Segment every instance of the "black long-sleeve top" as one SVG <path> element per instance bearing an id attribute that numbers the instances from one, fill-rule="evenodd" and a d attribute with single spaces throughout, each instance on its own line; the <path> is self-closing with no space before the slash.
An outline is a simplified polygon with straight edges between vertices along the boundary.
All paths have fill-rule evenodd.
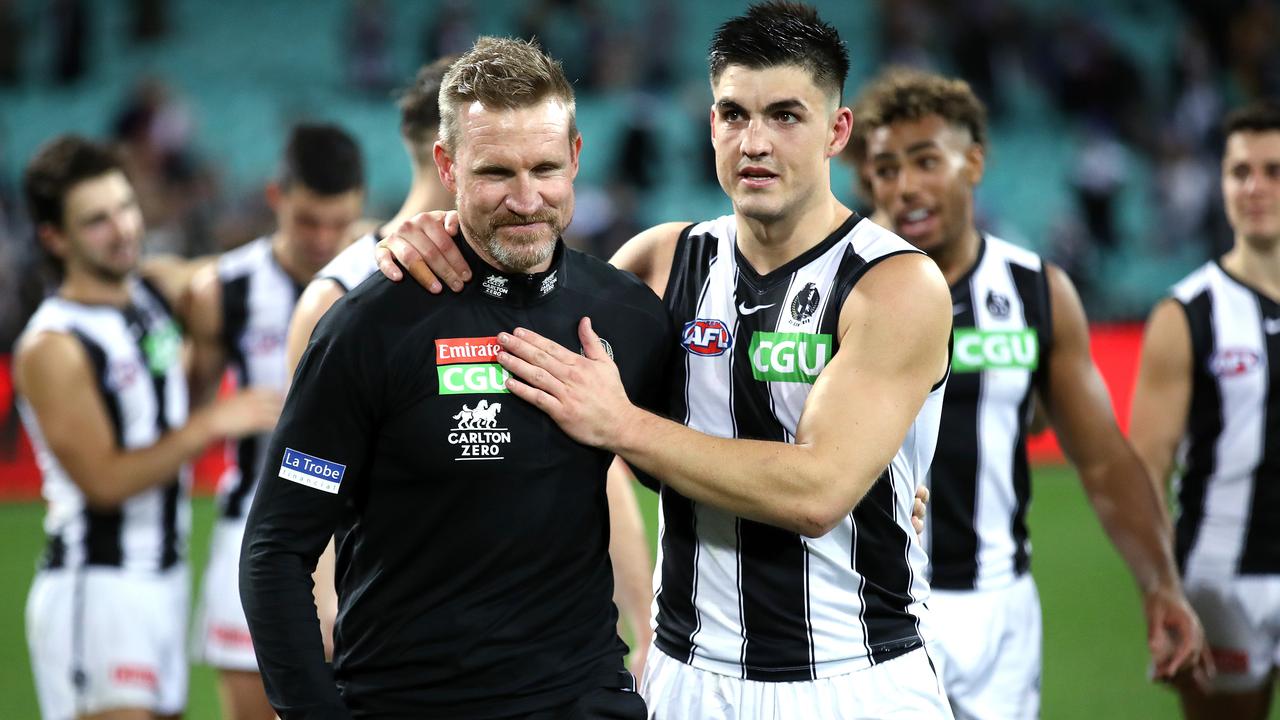
<path id="1" fill-rule="evenodd" d="M 537 409 L 500 389 L 504 372 L 494 358 L 497 333 L 523 325 L 578 351 L 577 321 L 586 314 L 609 347 L 632 399 L 649 405 L 657 396 L 668 351 L 677 338 L 660 300 L 637 279 L 584 254 L 558 246 L 550 271 L 529 276 L 496 272 L 462 242 L 458 243 L 476 276 L 461 294 L 431 295 L 413 283 L 394 284 L 377 274 L 343 298 L 320 322 L 298 369 L 269 449 L 243 540 L 239 588 L 268 695 L 282 718 L 495 717 L 556 707 L 591 688 L 619 686 L 626 647 L 616 635 L 605 480 L 610 454 L 575 443 Z M 325 664 L 312 595 L 311 573 L 331 534 L 336 534 L 338 606 L 333 670 Z"/>

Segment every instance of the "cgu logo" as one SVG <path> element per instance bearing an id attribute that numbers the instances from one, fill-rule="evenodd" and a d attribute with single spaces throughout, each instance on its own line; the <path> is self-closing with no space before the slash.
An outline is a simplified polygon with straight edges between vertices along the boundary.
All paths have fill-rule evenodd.
<path id="1" fill-rule="evenodd" d="M 792 382 L 813 384 L 832 356 L 832 335 L 826 334 L 761 332 L 757 331 L 752 336 L 749 352 L 753 376 L 757 381 Z"/>
<path id="2" fill-rule="evenodd" d="M 1236 377 L 1245 374 L 1259 366 L 1261 358 L 1258 353 L 1246 348 L 1226 348 L 1213 354 L 1209 361 L 1209 368 L 1214 375 L 1220 378 Z"/>
<path id="3" fill-rule="evenodd" d="M 682 344 L 690 354 L 708 357 L 721 355 L 732 346 L 732 336 L 727 326 L 723 321 L 716 319 L 703 319 L 699 318 L 686 323 L 682 331 Z"/>
<path id="4" fill-rule="evenodd" d="M 454 364 L 437 367 L 439 395 L 499 393 L 510 393 L 504 386 L 509 374 L 501 365 L 494 363 L 482 364 Z"/>
<path id="5" fill-rule="evenodd" d="M 959 329 L 954 331 L 952 372 L 977 372 L 993 369 L 1008 369 L 1035 370 L 1038 366 L 1038 337 L 1034 329 L 1003 331 L 987 331 L 975 329 Z"/>

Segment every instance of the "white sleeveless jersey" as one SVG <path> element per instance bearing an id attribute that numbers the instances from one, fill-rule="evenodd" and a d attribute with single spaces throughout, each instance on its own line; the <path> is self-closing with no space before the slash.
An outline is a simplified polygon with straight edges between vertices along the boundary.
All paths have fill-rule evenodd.
<path id="1" fill-rule="evenodd" d="M 46 331 L 71 335 L 84 346 L 118 449 L 135 451 L 155 444 L 164 434 L 187 423 L 188 388 L 181 358 L 182 338 L 166 302 L 156 290 L 141 280 L 130 280 L 130 303 L 124 308 L 76 303 L 56 296 L 46 298 L 25 327 L 24 336 Z M 44 523 L 48 543 L 42 565 L 46 568 L 104 566 L 143 571 L 161 571 L 184 559 L 190 523 L 189 493 L 191 472 L 185 466 L 167 483 L 150 488 L 109 509 L 89 507 L 83 494 L 48 447 L 33 408 L 19 395 L 17 407 L 32 442 L 42 476 L 42 494 L 48 505 Z"/>
<path id="2" fill-rule="evenodd" d="M 316 279 L 328 279 L 336 282 L 348 293 L 378 270 L 373 251 L 379 239 L 375 233 L 368 233 L 355 240 L 328 263 L 316 274 Z"/>
<path id="3" fill-rule="evenodd" d="M 993 589 L 1010 586 L 1030 568 L 1031 547 L 1025 520 L 1032 494 L 1026 444 L 1035 388 L 1044 390 L 1053 335 L 1047 278 L 1043 263 L 1038 255 L 995 237 L 985 234 L 975 266 L 951 287 L 953 310 L 953 350 L 951 372 L 944 399 L 937 451 L 928 479 L 932 495 L 924 535 L 931 562 L 931 588 L 951 590 Z"/>
<path id="4" fill-rule="evenodd" d="M 238 387 L 257 387 L 285 391 L 288 384 L 285 368 L 285 348 L 288 326 L 302 288 L 282 268 L 273 255 L 271 237 L 266 235 L 230 251 L 218 259 L 217 270 L 222 292 L 222 345 Z M 241 518 L 249 509 L 269 434 L 260 434 L 229 443 L 232 452 L 231 463 L 217 485 L 221 514 L 225 518 Z"/>
<path id="5" fill-rule="evenodd" d="M 910 524 L 914 492 L 923 479 L 935 449 L 944 382 L 932 390 L 898 452 L 862 501 L 839 526 L 821 538 L 811 539 L 691 501 L 665 486 L 661 492 L 660 562 L 655 578 L 656 644 L 668 655 L 699 668 L 752 680 L 797 681 L 834 676 L 888 660 L 920 647 L 928 639 L 926 557 Z M 695 429 L 716 436 L 794 442 L 797 424 L 814 380 L 838 349 L 839 312 L 853 285 L 881 260 L 898 254 L 919 252 L 892 233 L 855 215 L 815 247 L 765 277 L 757 274 L 737 251 L 735 217 L 728 216 L 686 228 L 679 241 L 665 298 L 685 351 L 673 370 L 670 415 Z"/>
<path id="6" fill-rule="evenodd" d="M 1176 556 L 1185 574 L 1198 576 L 1269 575 L 1280 574 L 1280 391 L 1280 305 L 1231 275 L 1215 260 L 1202 266 L 1174 287 L 1172 295 L 1185 311 L 1190 331 L 1192 358 L 1192 392 L 1186 431 L 1180 450 L 1182 471 L 1177 480 Z"/>

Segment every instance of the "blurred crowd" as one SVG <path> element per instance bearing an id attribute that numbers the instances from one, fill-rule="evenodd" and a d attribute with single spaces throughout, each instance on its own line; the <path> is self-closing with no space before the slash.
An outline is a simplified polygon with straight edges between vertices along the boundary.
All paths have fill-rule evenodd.
<path id="1" fill-rule="evenodd" d="M 955 74 L 968 80 L 990 108 L 997 142 L 1001 128 L 1039 127 L 1068 134 L 1079 142 L 1069 175 L 1071 205 L 1053 218 L 1039 249 L 1068 269 L 1089 301 L 1096 269 L 1122 248 L 1136 243 L 1147 254 L 1191 253 L 1201 259 L 1229 244 L 1216 185 L 1220 139 L 1217 123 L 1224 109 L 1254 98 L 1280 95 L 1280 5 L 1271 0 L 1119 0 L 1107 3 L 1039 2 L 1020 0 L 876 0 L 866 14 L 879 20 L 865 35 L 880 44 L 860 66 L 864 74 L 883 64 L 905 64 Z M 689 99 L 702 73 L 689 73 L 681 6 L 671 0 L 648 2 L 639 10 L 603 0 L 534 0 L 517 8 L 509 33 L 536 37 L 564 66 L 582 100 L 606 96 L 624 108 L 607 169 L 597 186 L 583 188 L 572 242 L 606 256 L 635 230 L 651 223 L 642 201 L 671 169 L 661 166 L 663 134 L 648 109 L 666 103 L 685 107 L 693 132 L 704 133 L 705 108 Z M 200 122 L 178 91 L 159 77 L 143 77 L 106 114 L 111 138 L 126 161 L 149 227 L 148 251 L 198 255 L 234 247 L 271 227 L 260 187 L 236 187 L 224 180 L 218 160 L 201 153 Z M 0 0 L 0 167 L 18 167 L 36 148 L 6 144 L 4 93 L 70 90 L 94 81 L 93 46 L 101 40 L 100 6 L 87 0 L 51 0 L 47 3 Z M 481 3 L 447 0 L 434 4 L 417 30 L 418 46 L 406 52 L 395 44 L 401 4 L 387 0 L 347 0 L 335 15 L 342 38 L 342 76 L 351 96 L 385 100 L 417 64 L 465 48 L 481 32 L 494 32 Z M 23 215 L 16 175 L 0 172 L 0 347 L 8 347 L 41 288 L 31 268 L 31 230 Z M 131 0 L 126 48 L 179 42 L 184 29 L 174 21 L 176 0 Z M 1141 182 L 1149 227 L 1137 238 L 1121 226 L 1119 196 Z M 1172 46 L 1151 48 L 1134 44 L 1147 17 L 1177 17 Z M 714 188 L 709 142 L 704 155 L 687 158 L 687 174 Z M 999 219 L 1000 207 L 988 198 L 980 207 L 984 222 Z M 856 71 L 846 96 L 856 94 Z M 49 135 L 62 129 L 50 118 Z"/>

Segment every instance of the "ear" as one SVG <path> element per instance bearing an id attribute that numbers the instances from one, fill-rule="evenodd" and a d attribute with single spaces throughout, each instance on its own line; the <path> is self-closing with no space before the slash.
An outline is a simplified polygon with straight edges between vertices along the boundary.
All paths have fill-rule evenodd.
<path id="1" fill-rule="evenodd" d="M 457 167 L 454 158 L 440 141 L 436 141 L 433 147 L 433 156 L 441 183 L 451 195 L 456 195 L 457 185 L 456 171 Z"/>
<path id="2" fill-rule="evenodd" d="M 965 164 L 963 170 L 964 177 L 971 185 L 976 186 L 981 182 L 985 172 L 985 148 L 980 144 L 973 141 L 965 151 Z"/>
<path id="3" fill-rule="evenodd" d="M 836 111 L 834 120 L 829 129 L 829 138 L 826 153 L 827 158 L 838 156 L 844 149 L 850 140 L 852 129 L 852 111 L 847 107 L 839 107 Z"/>
<path id="4" fill-rule="evenodd" d="M 716 117 L 715 106 L 713 105 L 709 112 L 709 123 L 711 131 L 711 137 L 713 141 L 716 136 L 716 123 L 715 121 Z"/>
<path id="5" fill-rule="evenodd" d="M 284 197 L 284 191 L 277 182 L 273 181 L 267 184 L 264 191 L 264 195 L 269 207 L 274 212 L 278 212 L 283 201 Z"/>
<path id="6" fill-rule="evenodd" d="M 579 133 L 571 144 L 570 179 L 576 178 L 580 165 L 580 153 L 583 143 L 581 134 Z"/>
<path id="7" fill-rule="evenodd" d="M 51 223 L 40 223 L 36 229 L 38 239 L 43 247 L 56 257 L 65 260 L 68 250 L 69 242 L 66 236 L 58 227 Z"/>

